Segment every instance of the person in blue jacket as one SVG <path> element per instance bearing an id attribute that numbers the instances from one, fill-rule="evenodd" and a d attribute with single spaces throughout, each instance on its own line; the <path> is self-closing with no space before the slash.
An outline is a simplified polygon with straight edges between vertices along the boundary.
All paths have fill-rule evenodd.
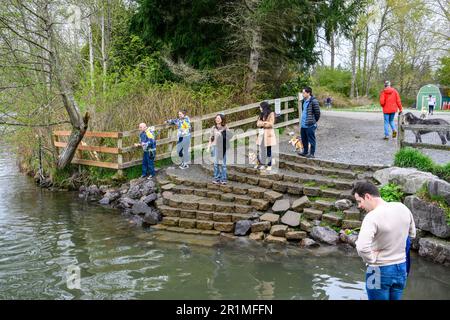
<path id="1" fill-rule="evenodd" d="M 172 125 L 176 125 L 178 128 L 177 136 L 178 140 L 177 141 L 176 150 L 178 155 L 182 160 L 181 165 L 178 167 L 181 169 L 185 169 L 189 168 L 190 156 L 190 151 L 189 151 L 191 136 L 191 125 L 189 117 L 187 115 L 185 110 L 180 110 L 178 113 L 178 119 L 173 119 L 167 120 L 166 123 Z"/>
<path id="2" fill-rule="evenodd" d="M 141 178 L 146 177 L 150 178 L 155 176 L 154 162 L 156 155 L 156 140 L 154 127 L 147 128 L 147 126 L 145 123 L 139 124 L 140 135 L 139 136 L 141 142 L 135 146 L 141 146 L 143 150 L 142 173 Z"/>

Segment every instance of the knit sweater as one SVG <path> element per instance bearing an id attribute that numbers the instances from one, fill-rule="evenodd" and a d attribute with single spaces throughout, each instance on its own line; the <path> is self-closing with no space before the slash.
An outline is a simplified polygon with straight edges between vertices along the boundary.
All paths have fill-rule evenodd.
<path id="1" fill-rule="evenodd" d="M 404 204 L 397 202 L 386 203 L 386 202 L 376 208 L 367 214 L 363 221 L 356 245 L 358 253 L 366 263 L 372 266 L 382 266 L 402 263 L 406 261 L 406 253 L 405 248 L 408 235 L 413 239 L 416 234 L 414 219 L 411 212 Z"/>

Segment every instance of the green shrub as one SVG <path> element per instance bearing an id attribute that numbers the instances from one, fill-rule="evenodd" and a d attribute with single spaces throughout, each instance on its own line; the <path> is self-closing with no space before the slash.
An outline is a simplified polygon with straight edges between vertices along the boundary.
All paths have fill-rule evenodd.
<path id="1" fill-rule="evenodd" d="M 394 165 L 400 167 L 409 167 L 416 168 L 419 170 L 428 172 L 432 173 L 440 178 L 450 182 L 450 162 L 445 165 L 439 165 L 434 163 L 432 159 L 428 156 L 420 152 L 419 150 L 407 147 L 398 151 L 395 155 Z"/>
<path id="2" fill-rule="evenodd" d="M 382 199 L 388 202 L 402 202 L 404 195 L 403 191 L 402 191 L 400 186 L 397 185 L 392 183 L 390 183 L 380 188 L 380 192 Z"/>
<path id="3" fill-rule="evenodd" d="M 432 172 L 434 166 L 434 162 L 429 156 L 425 155 L 416 149 L 411 148 L 407 147 L 401 149 L 395 154 L 394 165 L 400 167 L 408 167 L 417 168 L 418 170 Z"/>

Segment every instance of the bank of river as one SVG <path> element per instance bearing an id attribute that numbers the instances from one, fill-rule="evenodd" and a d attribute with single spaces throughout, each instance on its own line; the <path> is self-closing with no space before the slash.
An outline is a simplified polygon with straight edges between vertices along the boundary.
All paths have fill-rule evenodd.
<path id="1" fill-rule="evenodd" d="M 31 179 L 19 173 L 12 155 L 6 147 L 0 147 L 0 261 L 0 299 L 250 299 L 365 299 L 364 284 L 364 265 L 354 252 L 324 248 L 312 250 L 269 246 L 243 239 L 231 242 L 221 242 L 212 236 L 202 238 L 171 233 L 164 233 L 145 230 L 130 223 L 128 218 L 117 211 L 86 203 L 78 199 L 77 193 L 64 192 L 54 193 L 37 188 Z M 405 299 L 450 299 L 450 269 L 428 262 L 414 254 L 412 272 L 405 294 Z M 80 289 L 69 289 L 67 285 L 67 270 L 72 267 L 80 268 L 81 278 Z"/>

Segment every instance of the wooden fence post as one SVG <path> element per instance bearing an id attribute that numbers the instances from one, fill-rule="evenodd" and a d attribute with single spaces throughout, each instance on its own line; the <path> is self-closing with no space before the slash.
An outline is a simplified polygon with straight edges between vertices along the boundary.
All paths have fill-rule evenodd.
<path id="1" fill-rule="evenodd" d="M 285 108 L 284 108 L 286 112 L 284 117 L 284 121 L 287 122 L 289 121 L 289 113 L 287 113 L 287 111 L 289 108 L 289 103 L 287 100 L 285 103 L 284 101 Z"/>
<path id="2" fill-rule="evenodd" d="M 405 137 L 405 130 L 403 126 L 403 119 L 404 115 L 402 113 L 399 117 L 398 115 L 398 129 L 397 146 L 397 147 L 399 151 L 402 147 L 403 142 Z"/>
<path id="3" fill-rule="evenodd" d="M 301 92 L 299 92 L 298 95 L 298 108 L 299 118 L 298 116 L 299 120 L 299 126 L 300 126 L 302 119 L 302 103 L 303 97 Z"/>
<path id="4" fill-rule="evenodd" d="M 117 141 L 118 153 L 117 157 L 118 165 L 118 169 L 117 173 L 119 176 L 123 176 L 123 172 L 122 168 L 123 162 L 123 155 L 122 151 L 123 145 L 123 141 L 122 134 L 119 134 L 118 140 Z"/>

